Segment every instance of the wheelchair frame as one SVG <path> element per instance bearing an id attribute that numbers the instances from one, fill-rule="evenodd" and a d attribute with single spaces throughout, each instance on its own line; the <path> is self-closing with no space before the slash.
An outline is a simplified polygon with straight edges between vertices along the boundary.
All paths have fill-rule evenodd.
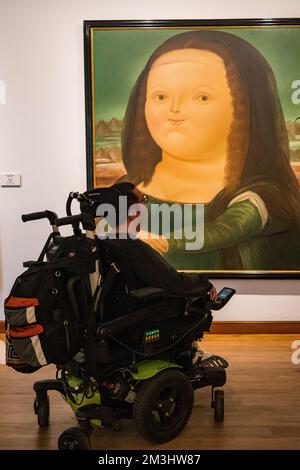
<path id="1" fill-rule="evenodd" d="M 121 418 L 133 418 L 142 436 L 154 442 L 166 442 L 176 437 L 186 425 L 192 413 L 194 390 L 208 386 L 212 387 L 211 406 L 214 410 L 214 418 L 216 422 L 222 422 L 224 418 L 224 391 L 215 388 L 225 385 L 227 362 L 218 355 L 194 367 L 192 361 L 195 350 L 183 351 L 185 362 L 181 364 L 164 357 L 151 349 L 143 360 L 137 360 L 134 353 L 128 364 L 113 369 L 105 368 L 101 379 L 86 373 L 86 365 L 84 361 L 84 351 L 80 351 L 70 362 L 58 369 L 56 379 L 49 379 L 35 382 L 33 387 L 35 392 L 34 409 L 39 426 L 44 427 L 49 425 L 50 407 L 48 391 L 53 390 L 59 392 L 74 411 L 79 427 L 70 427 L 59 436 L 58 449 L 90 449 L 90 437 L 93 427 L 109 427 L 115 431 L 121 430 Z M 88 211 L 74 216 L 71 212 L 71 205 L 73 198 L 89 206 L 89 197 L 77 193 L 70 193 L 67 203 L 67 217 L 59 219 L 55 213 L 48 211 L 22 216 L 23 221 L 47 218 L 52 226 L 53 232 L 59 234 L 58 227 L 71 224 L 75 235 L 81 232 L 79 224 L 83 227 L 87 238 L 95 238 L 95 218 Z M 118 263 L 111 263 L 110 273 L 101 279 L 99 262 L 96 262 L 95 271 L 90 277 L 91 292 L 95 299 L 94 312 L 107 294 L 119 269 Z M 97 326 L 95 332 L 97 344 L 105 344 L 106 340 L 135 325 L 132 313 L 124 316 Z M 173 298 L 185 298 L 186 302 L 182 315 L 186 317 L 194 313 L 192 303 L 195 297 L 170 294 L 158 288 L 149 287 L 129 292 L 137 299 Z M 202 336 L 204 331 L 208 331 L 210 310 L 205 306 L 203 316 L 198 322 L 196 326 L 203 324 Z M 194 327 L 162 351 L 167 352 L 191 333 Z M 141 318 L 147 319 L 154 305 L 140 309 Z M 73 285 L 69 293 L 74 305 Z M 149 334 L 155 336 L 155 330 Z M 160 309 L 162 304 L 156 304 Z"/>

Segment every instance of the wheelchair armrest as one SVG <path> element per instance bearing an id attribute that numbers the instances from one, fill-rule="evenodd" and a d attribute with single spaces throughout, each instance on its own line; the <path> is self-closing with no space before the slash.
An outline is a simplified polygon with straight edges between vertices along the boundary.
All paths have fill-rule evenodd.
<path id="1" fill-rule="evenodd" d="M 196 298 L 206 294 L 207 293 L 202 294 L 190 293 L 174 293 L 170 292 L 158 287 L 143 287 L 145 288 L 141 288 L 129 291 L 129 295 L 141 300 L 142 299 L 152 298 L 156 297 L 179 298 Z"/>
<path id="2" fill-rule="evenodd" d="M 129 291 L 129 295 L 130 295 L 138 299 L 142 299 L 150 297 L 162 297 L 169 296 L 167 297 L 173 296 L 162 288 L 154 287 L 144 287 L 146 288 L 141 288 Z"/>

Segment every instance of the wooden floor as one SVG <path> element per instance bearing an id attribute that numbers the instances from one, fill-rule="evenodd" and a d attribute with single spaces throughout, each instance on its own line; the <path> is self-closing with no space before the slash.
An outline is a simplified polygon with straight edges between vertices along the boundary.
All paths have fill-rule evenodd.
<path id="1" fill-rule="evenodd" d="M 154 445 L 140 437 L 131 421 L 123 421 L 123 429 L 118 434 L 106 429 L 97 429 L 92 436 L 92 448 L 100 450 L 125 449 L 262 449 L 300 449 L 300 365 L 296 366 L 291 363 L 291 345 L 294 340 L 300 339 L 299 335 L 207 335 L 202 345 L 204 350 L 221 354 L 230 361 L 227 383 L 225 387 L 225 420 L 223 424 L 215 424 L 210 406 L 210 389 L 203 389 L 195 392 L 195 407 L 190 421 L 180 436 L 171 442 L 163 445 Z M 58 393 L 50 392 L 51 408 L 51 422 L 48 429 L 39 429 L 33 411 L 33 382 L 42 378 L 53 378 L 55 369 L 49 366 L 32 375 L 19 374 L 1 365 L 0 370 L 0 449 L 56 449 L 58 435 L 69 426 L 77 425 L 72 413 Z"/>

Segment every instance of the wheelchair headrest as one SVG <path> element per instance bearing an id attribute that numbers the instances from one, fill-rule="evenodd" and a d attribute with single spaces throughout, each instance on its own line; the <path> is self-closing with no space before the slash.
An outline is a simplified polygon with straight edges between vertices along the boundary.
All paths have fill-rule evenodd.
<path id="1" fill-rule="evenodd" d="M 128 205 L 129 207 L 131 204 L 145 202 L 145 195 L 139 191 L 133 183 L 127 182 L 120 182 L 113 185 L 109 187 L 101 188 L 96 188 L 85 192 L 84 195 L 95 203 L 91 206 L 85 201 L 80 203 L 81 212 L 88 213 L 96 216 L 97 208 L 100 204 L 108 203 L 114 206 L 115 210 L 118 211 L 119 205 L 119 200 L 120 196 L 126 196 Z"/>

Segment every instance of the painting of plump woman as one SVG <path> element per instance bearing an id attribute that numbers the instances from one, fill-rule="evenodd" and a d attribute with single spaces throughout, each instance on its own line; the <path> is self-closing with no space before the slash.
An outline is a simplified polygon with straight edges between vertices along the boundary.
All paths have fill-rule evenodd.
<path id="1" fill-rule="evenodd" d="M 113 85 L 127 81 L 127 95 L 123 92 L 118 117 L 109 114 L 103 119 L 107 97 L 101 99 L 96 90 L 97 82 L 96 74 L 94 81 L 95 90 L 94 135 L 98 142 L 94 147 L 94 186 L 101 186 L 120 181 L 132 181 L 148 198 L 148 208 L 155 204 L 188 204 L 194 212 L 200 203 L 204 208 L 204 243 L 200 249 L 186 249 L 185 236 L 176 237 L 174 227 L 165 235 L 162 223 L 155 235 L 150 232 L 141 232 L 140 238 L 159 252 L 177 269 L 222 273 L 267 273 L 300 272 L 300 192 L 299 187 L 300 127 L 298 119 L 297 82 L 300 87 L 300 70 L 293 69 L 288 89 L 276 80 L 273 68 L 266 56 L 257 46 L 259 33 L 246 31 L 245 36 L 241 30 L 207 29 L 163 31 L 166 37 L 157 36 L 157 31 L 143 31 L 153 35 L 155 41 L 145 41 L 145 50 L 134 63 L 133 72 L 124 78 L 119 67 Z M 272 39 L 270 35 L 269 51 L 272 58 Z M 280 67 L 277 72 L 279 81 L 282 77 Z M 94 62 L 98 58 L 94 47 Z M 150 43 L 157 44 L 150 51 Z M 284 113 L 281 100 L 286 103 Z"/>

